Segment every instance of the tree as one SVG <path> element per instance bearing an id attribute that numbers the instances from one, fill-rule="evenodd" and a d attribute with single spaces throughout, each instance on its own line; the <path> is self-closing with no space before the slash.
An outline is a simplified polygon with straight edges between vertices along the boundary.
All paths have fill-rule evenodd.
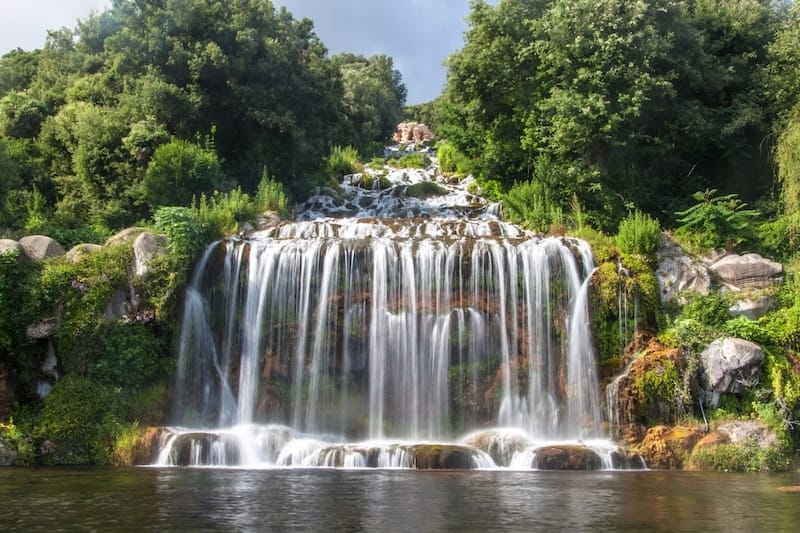
<path id="1" fill-rule="evenodd" d="M 333 58 L 333 62 L 337 65 L 341 74 L 344 90 L 342 102 L 347 119 L 342 137 L 344 142 L 357 148 L 362 152 L 368 151 L 371 144 L 388 140 L 400 120 L 406 96 L 406 89 L 397 70 L 393 68 L 393 61 L 389 56 L 379 55 L 368 58 L 349 54 L 343 54 Z"/>
<path id="2" fill-rule="evenodd" d="M 221 165 L 213 149 L 183 140 L 174 139 L 156 149 L 146 172 L 144 184 L 146 199 L 153 208 L 161 206 L 178 206 L 187 207 L 191 204 L 193 197 L 199 198 L 202 193 L 207 193 L 224 186 L 224 178 Z"/>

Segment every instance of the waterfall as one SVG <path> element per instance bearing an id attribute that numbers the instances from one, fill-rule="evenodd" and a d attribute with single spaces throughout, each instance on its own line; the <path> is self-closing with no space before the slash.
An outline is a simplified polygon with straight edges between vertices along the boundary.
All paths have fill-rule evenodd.
<path id="1" fill-rule="evenodd" d="M 430 450 L 410 442 L 447 442 L 482 428 L 495 427 L 514 434 L 515 450 L 522 453 L 526 446 L 516 435 L 525 434 L 532 441 L 599 439 L 602 420 L 596 364 L 589 322 L 589 281 L 595 268 L 588 244 L 575 238 L 537 236 L 498 219 L 488 204 L 476 215 L 475 198 L 456 190 L 452 197 L 470 202 L 470 208 L 449 206 L 441 197 L 435 207 L 385 191 L 356 189 L 352 177 L 342 185 L 353 203 L 333 207 L 330 199 L 311 198 L 295 222 L 212 244 L 199 262 L 186 293 L 177 377 L 172 450 L 161 452 L 166 461 L 239 460 L 270 464 L 342 466 L 436 464 L 440 460 L 421 457 Z M 476 448 L 460 444 L 478 467 L 494 464 L 486 451 L 495 444 Z M 255 428 L 278 428 L 279 437 L 245 445 L 248 436 L 266 434 Z M 430 175 L 407 170 L 389 177 L 398 182 L 430 179 Z M 330 218 L 314 211 L 322 206 L 344 218 Z M 365 205 L 378 205 L 372 219 L 365 216 Z"/>
<path id="2" fill-rule="evenodd" d="M 178 391 L 186 399 L 179 423 L 208 427 L 267 422 L 284 423 L 309 434 L 332 433 L 368 438 L 432 439 L 453 436 L 451 383 L 467 371 L 496 381 L 496 420 L 499 425 L 522 428 L 539 437 L 584 437 L 599 425 L 596 372 L 588 321 L 588 260 L 579 241 L 561 238 L 540 238 L 518 233 L 499 221 L 410 221 L 390 227 L 350 226 L 347 221 L 326 220 L 289 225 L 245 239 L 232 239 L 213 245 L 206 253 L 187 292 L 179 368 L 203 371 L 179 374 Z M 281 392 L 271 410 L 264 390 Z"/>

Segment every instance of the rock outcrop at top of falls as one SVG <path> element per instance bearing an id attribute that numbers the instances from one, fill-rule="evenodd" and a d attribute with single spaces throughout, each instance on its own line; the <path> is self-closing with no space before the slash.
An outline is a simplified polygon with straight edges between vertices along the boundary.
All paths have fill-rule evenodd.
<path id="1" fill-rule="evenodd" d="M 404 122 L 397 125 L 396 130 L 392 138 L 396 142 L 402 144 L 414 144 L 428 141 L 432 141 L 434 137 L 433 133 L 427 125 L 423 123 L 413 122 Z"/>

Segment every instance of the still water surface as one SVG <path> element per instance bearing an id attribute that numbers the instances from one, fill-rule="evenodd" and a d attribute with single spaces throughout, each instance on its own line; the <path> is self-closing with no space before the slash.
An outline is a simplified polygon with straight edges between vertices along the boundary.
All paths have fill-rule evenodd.
<path id="1" fill-rule="evenodd" d="M 290 469 L 258 470 L 212 469 L 40 469 L 0 468 L 0 530 L 43 531 L 283 531 L 517 531 L 800 532 L 800 493 L 780 489 L 800 482 L 799 475 L 721 474 L 647 471 L 643 472 L 442 471 Z"/>

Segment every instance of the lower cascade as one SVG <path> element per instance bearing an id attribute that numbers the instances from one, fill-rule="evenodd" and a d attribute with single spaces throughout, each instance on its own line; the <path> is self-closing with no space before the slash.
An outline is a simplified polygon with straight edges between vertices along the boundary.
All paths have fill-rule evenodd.
<path id="1" fill-rule="evenodd" d="M 635 467 L 613 442 L 604 439 L 596 363 L 589 324 L 588 289 L 594 266 L 589 246 L 579 239 L 537 236 L 499 219 L 492 208 L 472 197 L 468 210 L 446 205 L 448 195 L 463 203 L 465 196 L 459 186 L 441 185 L 447 194 L 426 207 L 425 200 L 410 199 L 406 205 L 397 190 L 404 180 L 432 180 L 431 174 L 408 170 L 391 174 L 392 191 L 361 190 L 346 182 L 341 188 L 354 206 L 381 205 L 381 195 L 409 213 L 353 212 L 337 207 L 340 218 L 304 211 L 295 222 L 212 244 L 199 262 L 185 297 L 172 427 L 164 429 L 158 464 L 186 466 L 405 468 L 566 468 L 599 469 Z"/>

